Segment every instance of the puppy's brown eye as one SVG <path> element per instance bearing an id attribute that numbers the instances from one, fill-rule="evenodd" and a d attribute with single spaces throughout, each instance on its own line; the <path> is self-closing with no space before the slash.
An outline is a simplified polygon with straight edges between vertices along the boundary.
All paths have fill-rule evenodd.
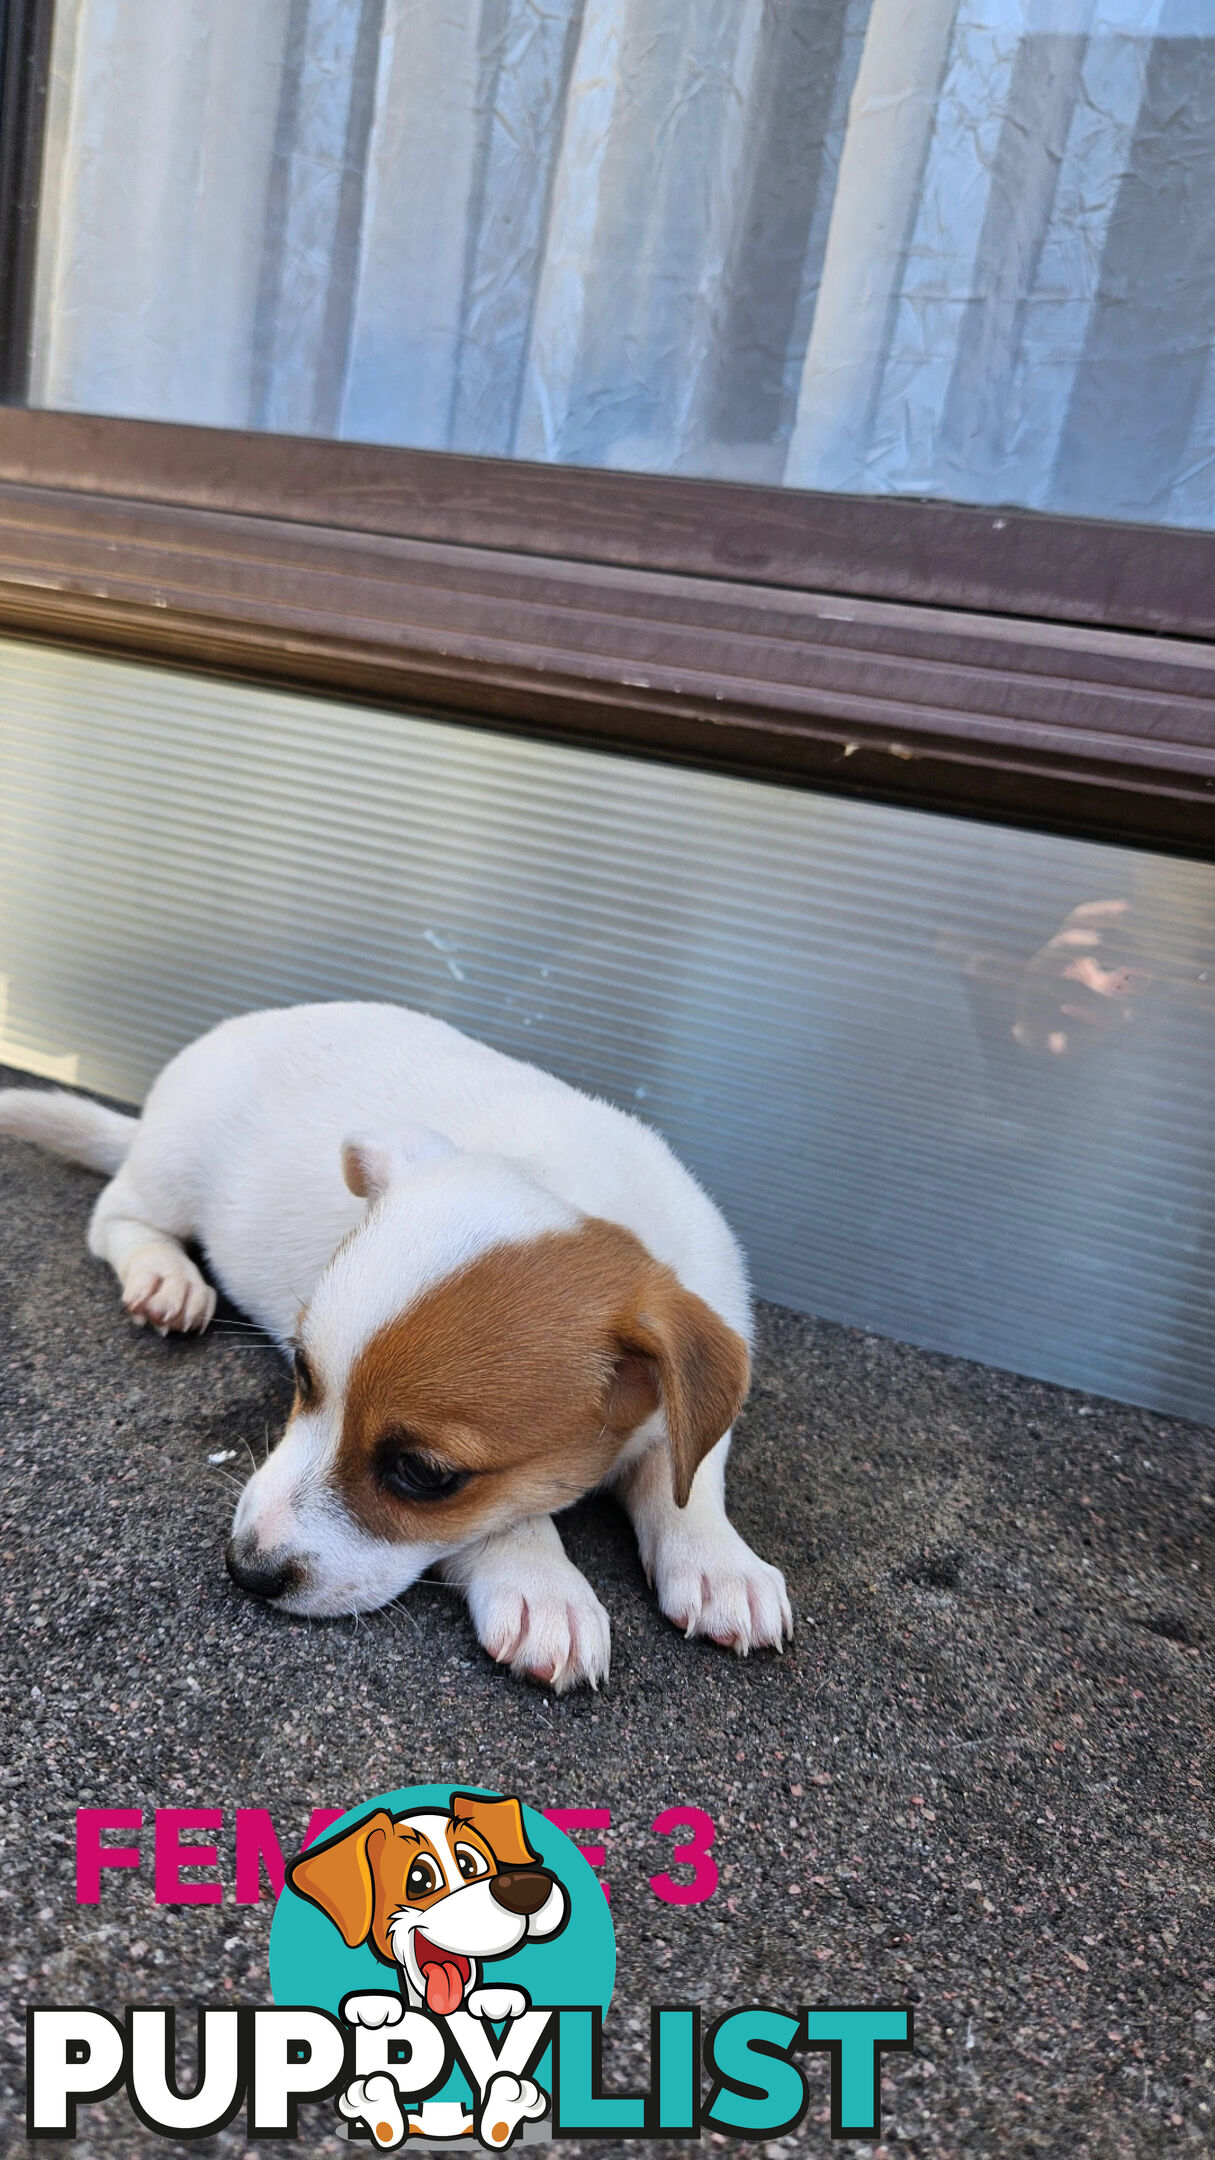
<path id="1" fill-rule="evenodd" d="M 483 1854 L 478 1850 L 465 1843 L 455 1845 L 455 1855 L 460 1874 L 467 1881 L 474 1881 L 489 1874 L 489 1863 Z"/>
<path id="2" fill-rule="evenodd" d="M 420 1856 L 411 1863 L 406 1879 L 405 1888 L 407 1896 L 415 1899 L 427 1896 L 440 1887 L 438 1872 L 433 1862 Z"/>
<path id="3" fill-rule="evenodd" d="M 377 1474 L 384 1488 L 396 1497 L 414 1503 L 426 1503 L 444 1499 L 458 1492 L 468 1482 L 469 1472 L 442 1464 L 429 1454 L 405 1445 L 399 1437 L 389 1436 L 381 1444 L 377 1458 Z"/>
<path id="4" fill-rule="evenodd" d="M 315 1392 L 313 1376 L 303 1352 L 297 1347 L 294 1353 L 294 1373 L 297 1395 L 301 1404 L 307 1404 L 312 1398 Z"/>

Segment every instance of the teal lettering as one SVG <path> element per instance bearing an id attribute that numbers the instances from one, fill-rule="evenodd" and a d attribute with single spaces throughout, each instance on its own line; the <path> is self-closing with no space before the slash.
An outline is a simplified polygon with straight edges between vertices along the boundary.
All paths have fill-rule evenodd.
<path id="1" fill-rule="evenodd" d="M 706 2109 L 706 2116 L 726 2130 L 752 2134 L 779 2135 L 794 2127 L 806 2109 L 807 2091 L 802 2073 L 789 2059 L 789 2052 L 801 2036 L 800 2021 L 773 2009 L 755 2008 L 730 2012 L 713 2027 L 706 2046 L 707 2065 L 715 2081 Z"/>
<path id="2" fill-rule="evenodd" d="M 646 2103 L 644 2095 L 604 2095 L 601 2090 L 601 2015 L 597 2009 L 563 2009 L 559 2012 L 553 2100 L 553 2129 L 563 2134 L 595 2135 L 644 2131 Z"/>
<path id="3" fill-rule="evenodd" d="M 887 2050 L 908 2050 L 912 2045 L 910 2012 L 904 2009 L 823 2008 L 806 2011 L 806 2041 L 809 2048 L 827 2051 L 832 2058 L 831 2135 L 836 2136 L 876 2135 L 880 2127 L 880 2055 Z"/>
<path id="4" fill-rule="evenodd" d="M 654 2129 L 667 2134 L 678 2133 L 694 2134 L 698 2128 L 698 2053 L 697 2038 L 698 2014 L 694 2008 L 659 2008 L 654 2019 L 654 2083 L 658 2113 Z"/>

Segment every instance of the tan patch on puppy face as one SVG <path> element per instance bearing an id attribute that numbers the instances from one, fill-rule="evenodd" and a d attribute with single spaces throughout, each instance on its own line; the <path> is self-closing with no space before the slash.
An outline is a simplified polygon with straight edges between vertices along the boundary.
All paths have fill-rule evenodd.
<path id="1" fill-rule="evenodd" d="M 528 1841 L 519 1800 L 514 1796 L 493 1800 L 477 1794 L 454 1791 L 451 1796 L 452 1821 L 447 1835 L 454 1851 L 459 1840 L 469 1836 L 485 1851 L 497 1872 L 499 1863 L 509 1869 L 535 1867 L 540 1859 Z"/>
<path id="2" fill-rule="evenodd" d="M 323 1910 L 350 1946 L 371 1940 L 377 1955 L 392 1966 L 391 1923 L 399 1912 L 428 1912 L 453 1892 L 441 1856 L 424 1831 L 377 1808 L 373 1815 L 293 1861 L 289 1871 L 293 1889 Z M 468 1880 L 498 1874 L 496 1857 L 476 1831 L 455 1820 L 444 1827 L 455 1863 L 460 1865 L 460 1847 L 480 1856 L 473 1876 L 470 1861 Z"/>
<path id="3" fill-rule="evenodd" d="M 698 1462 L 731 1423 L 747 1390 L 748 1362 L 745 1343 L 631 1235 L 616 1225 L 590 1219 L 575 1230 L 489 1250 L 378 1331 L 352 1369 L 333 1478 L 349 1510 L 375 1536 L 396 1540 L 461 1542 L 483 1529 L 564 1506 L 604 1479 L 629 1435 L 663 1403 L 671 1441 L 676 1496 L 683 1504 Z M 420 1458 L 467 1481 L 447 1498 L 402 1498 L 387 1481 L 394 1461 Z"/>

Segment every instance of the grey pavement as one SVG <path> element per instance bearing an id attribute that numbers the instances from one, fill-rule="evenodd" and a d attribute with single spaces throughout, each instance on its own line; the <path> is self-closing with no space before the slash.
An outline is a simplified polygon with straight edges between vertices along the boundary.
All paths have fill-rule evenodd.
<path id="1" fill-rule="evenodd" d="M 311 1811 L 425 1779 L 500 1785 L 543 1807 L 602 1806 L 620 1967 L 604 2043 L 610 2078 L 643 2079 L 649 2001 L 914 2003 L 916 2052 L 887 2061 L 882 2143 L 831 2147 L 824 2072 L 808 2058 L 811 2116 L 793 2136 L 739 2153 L 1134 2156 L 1215 2150 L 1211 1548 L 1215 1449 L 1205 1430 L 774 1310 L 762 1311 L 757 1377 L 732 1460 L 732 1508 L 742 1531 L 787 1573 L 799 1625 L 790 1651 L 744 1661 L 678 1638 L 653 1607 L 623 1515 L 595 1500 L 566 1517 L 567 1544 L 612 1613 L 615 1661 L 607 1690 L 556 1700 L 493 1669 L 451 1592 L 424 1582 L 391 1610 L 360 1623 L 293 1623 L 243 1599 L 221 1568 L 234 1477 L 281 1423 L 290 1392 L 275 1355 L 224 1319 L 206 1340 L 164 1342 L 132 1330 L 82 1238 L 96 1179 L 12 1143 L 0 1143 L 0 1510 L 6 1669 L 3 1783 L 7 2151 L 22 2151 L 20 2010 L 25 2001 L 265 2001 L 270 1905 L 233 1902 L 232 1832 L 236 1808 L 266 1807 L 286 1849 L 299 1842 Z M 222 1905 L 156 1906 L 151 1888 L 152 1811 L 194 1805 L 221 1806 Z M 720 1889 L 698 1907 L 659 1903 L 648 1881 L 670 1856 L 652 1821 L 676 1801 L 714 1816 Z M 147 1816 L 140 1870 L 104 1876 L 99 1905 L 76 1907 L 73 1850 L 77 1806 L 141 1807 Z M 79 2156 L 159 2152 L 118 2098 L 80 2117 Z M 236 2156 L 247 2149 L 240 2125 L 185 2151 Z M 299 2150 L 343 2154 L 319 2109 Z M 601 2154 L 689 2149 L 599 2144 Z"/>

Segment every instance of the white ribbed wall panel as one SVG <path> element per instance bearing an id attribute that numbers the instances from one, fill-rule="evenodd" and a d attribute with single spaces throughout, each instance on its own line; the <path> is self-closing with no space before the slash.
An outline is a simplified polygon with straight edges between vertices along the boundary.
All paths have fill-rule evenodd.
<path id="1" fill-rule="evenodd" d="M 635 1109 L 661 1126 L 719 1199 L 747 1243 L 759 1292 L 782 1302 L 921 1343 L 1202 1418 L 1215 1414 L 1212 1362 L 1215 1202 L 1210 1079 L 1215 1038 L 1215 867 L 686 771 L 9 642 L 0 644 L 0 1059 L 135 1100 L 177 1047 L 220 1017 L 252 1006 L 349 995 L 412 1002 Z M 1034 961 L 1077 904 L 1125 902 L 1099 946 Z M 1113 996 L 1062 975 L 1069 953 L 1123 985 Z"/>

